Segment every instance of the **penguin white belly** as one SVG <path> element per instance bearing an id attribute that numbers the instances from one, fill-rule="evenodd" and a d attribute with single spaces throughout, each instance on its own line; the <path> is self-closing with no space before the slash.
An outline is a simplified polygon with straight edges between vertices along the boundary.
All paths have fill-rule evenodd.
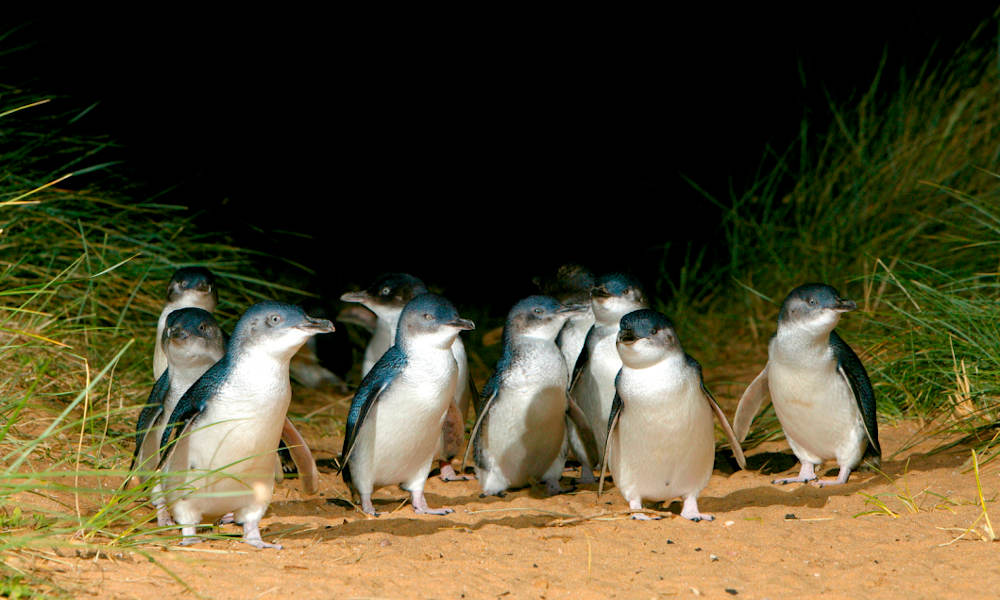
<path id="1" fill-rule="evenodd" d="M 615 345 L 616 340 L 614 335 L 609 335 L 600 340 L 594 347 L 586 368 L 580 376 L 580 380 L 574 391 L 574 398 L 594 432 L 599 453 L 603 454 L 609 417 L 615 393 L 615 379 L 622 364 Z"/>
<path id="2" fill-rule="evenodd" d="M 376 327 L 372 337 L 366 347 L 365 353 L 363 358 L 361 376 L 363 377 L 370 371 L 381 356 L 393 345 L 396 331 L 396 327 L 386 322 L 385 319 L 379 318 L 376 323 Z"/>
<path id="3" fill-rule="evenodd" d="M 838 371 L 834 360 L 830 360 L 820 369 L 806 368 L 775 361 L 768 364 L 768 384 L 774 408 L 786 436 L 800 460 L 819 464 L 826 460 L 833 459 L 853 467 L 859 463 L 867 443 L 860 413 L 850 387 Z"/>
<path id="4" fill-rule="evenodd" d="M 556 384 L 538 388 L 502 389 L 499 396 L 495 399 L 486 422 L 484 453 L 491 469 L 499 469 L 510 487 L 521 487 L 529 484 L 532 480 L 539 481 L 548 473 L 562 452 L 565 436 L 565 414 L 567 402 L 564 386 Z"/>
<path id="5" fill-rule="evenodd" d="M 426 479 L 441 435 L 441 428 L 448 405 L 453 401 L 457 370 L 453 356 L 449 350 L 441 353 L 446 360 L 427 361 L 426 365 L 410 363 L 407 368 L 379 398 L 358 435 L 357 450 L 362 453 L 351 467 L 352 476 L 360 485 L 362 480 L 369 479 L 375 487 L 387 485 L 412 483 L 417 479 Z M 367 478 L 363 473 L 367 467 L 371 469 Z"/>
<path id="6" fill-rule="evenodd" d="M 634 385 L 622 411 L 615 431 L 611 438 L 609 465 L 615 484 L 627 500 L 641 499 L 658 501 L 698 494 L 708 483 L 713 469 L 715 444 L 712 412 L 697 383 L 688 381 L 665 388 L 645 393 L 641 385 L 631 381 L 623 381 L 623 385 Z"/>
<path id="7" fill-rule="evenodd" d="M 568 321 L 561 332 L 559 338 L 560 349 L 569 368 L 575 366 L 577 360 L 583 348 L 587 334 L 594 322 L 594 318 L 592 312 L 586 316 L 581 318 L 573 318 Z"/>

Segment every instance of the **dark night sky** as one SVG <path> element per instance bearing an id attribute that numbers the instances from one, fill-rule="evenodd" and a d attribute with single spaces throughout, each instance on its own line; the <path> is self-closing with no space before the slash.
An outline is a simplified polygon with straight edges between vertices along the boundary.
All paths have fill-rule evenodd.
<path id="1" fill-rule="evenodd" d="M 427 14 L 368 13 L 225 15 L 49 15 L 32 21 L 5 43 L 32 41 L 34 47 L 5 57 L 3 76 L 30 79 L 35 90 L 69 95 L 66 107 L 101 102 L 81 126 L 109 134 L 126 146 L 124 168 L 150 195 L 172 187 L 166 199 L 209 211 L 212 227 L 228 227 L 244 244 L 280 250 L 320 272 L 314 285 L 330 297 L 385 270 L 406 270 L 440 286 L 461 306 L 501 289 L 501 307 L 532 291 L 530 277 L 571 259 L 604 270 L 631 270 L 648 281 L 657 271 L 664 244 L 717 243 L 719 214 L 682 181 L 682 173 L 718 195 L 745 186 L 759 165 L 765 144 L 785 148 L 806 113 L 822 128 L 826 119 L 824 89 L 840 100 L 866 89 L 887 46 L 890 76 L 904 64 L 915 71 L 937 40 L 943 50 L 955 46 L 992 12 L 992 8 L 951 6 L 941 13 L 912 8 L 859 8 L 835 14 L 817 8 L 730 12 L 716 7 L 658 14 L 448 14 L 447 21 Z M 287 245 L 290 238 L 253 233 L 248 224 L 315 234 L 313 242 Z M 372 257 L 364 240 L 379 238 L 379 251 Z"/>

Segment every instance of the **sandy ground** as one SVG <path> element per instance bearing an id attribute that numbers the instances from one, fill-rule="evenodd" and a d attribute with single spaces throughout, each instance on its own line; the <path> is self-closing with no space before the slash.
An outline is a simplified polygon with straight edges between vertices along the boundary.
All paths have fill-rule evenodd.
<path id="1" fill-rule="evenodd" d="M 692 523 L 679 517 L 679 501 L 665 507 L 662 521 L 632 521 L 624 512 L 627 506 L 612 484 L 599 499 L 594 485 L 550 499 L 539 488 L 514 491 L 505 498 L 480 499 L 476 481 L 445 483 L 433 478 L 426 487 L 429 505 L 453 507 L 456 512 L 446 516 L 416 515 L 399 488 L 386 488 L 376 493 L 376 508 L 385 514 L 375 519 L 329 500 L 349 497 L 346 487 L 329 465 L 342 443 L 335 419 L 313 419 L 301 429 L 313 445 L 322 472 L 321 495 L 305 497 L 294 479 L 280 484 L 262 529 L 265 540 L 281 542 L 284 550 L 256 550 L 237 541 L 241 528 L 225 525 L 219 532 L 233 536 L 183 549 L 171 543 L 147 546 L 151 559 L 130 551 L 111 558 L 39 555 L 21 566 L 38 569 L 78 598 L 161 598 L 171 596 L 218 598 L 638 598 L 684 597 L 965 598 L 994 596 L 1000 584 L 999 545 L 985 542 L 976 533 L 961 534 L 981 516 L 974 474 L 963 467 L 971 455 L 968 449 L 928 455 L 940 439 L 897 453 L 917 430 L 913 422 L 881 427 L 885 474 L 858 472 L 846 486 L 820 489 L 810 485 L 773 486 L 771 470 L 795 473 L 798 468 L 784 441 L 769 442 L 748 452 L 750 470 L 731 472 L 721 452 L 712 479 L 700 498 L 700 510 L 716 515 L 713 522 Z M 349 400 L 315 395 L 298 399 L 292 410 L 300 415 L 330 403 L 326 413 L 342 419 Z M 1000 489 L 1000 464 L 990 464 L 981 472 L 984 495 L 991 501 Z M 863 515 L 882 505 L 894 512 Z M 732 415 L 733 398 L 719 398 Z"/>

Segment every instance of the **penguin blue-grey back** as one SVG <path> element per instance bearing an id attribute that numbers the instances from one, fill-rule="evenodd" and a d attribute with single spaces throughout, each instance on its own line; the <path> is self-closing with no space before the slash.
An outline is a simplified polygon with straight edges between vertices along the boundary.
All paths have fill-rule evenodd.
<path id="1" fill-rule="evenodd" d="M 474 449 L 476 472 L 483 494 L 503 496 L 506 489 L 526 486 L 532 481 L 542 481 L 551 495 L 565 491 L 560 484 L 567 450 L 566 422 L 570 399 L 567 394 L 569 372 L 564 357 L 554 342 L 569 318 L 586 310 L 586 305 L 564 305 L 549 296 L 532 296 L 518 302 L 508 313 L 503 333 L 503 351 L 494 373 L 484 389 L 480 412 L 471 436 L 470 448 Z"/>
<path id="2" fill-rule="evenodd" d="M 728 438 L 738 464 L 745 468 L 745 460 L 740 445 L 723 412 L 705 385 L 699 363 L 684 352 L 672 323 L 661 313 L 646 308 L 622 316 L 616 343 L 623 365 L 616 379 L 616 392 L 608 422 L 600 491 L 603 487 L 604 468 L 609 466 L 616 485 L 634 512 L 633 519 L 649 519 L 642 511 L 644 500 L 660 501 L 681 497 L 684 501 L 681 516 L 694 521 L 714 519 L 698 510 L 697 497 L 711 478 L 715 454 L 713 415 L 718 419 Z"/>
<path id="3" fill-rule="evenodd" d="M 441 439 L 441 428 L 453 399 L 458 377 L 458 368 L 451 346 L 461 331 L 474 329 L 473 322 L 461 318 L 453 304 L 443 297 L 425 293 L 412 299 L 401 312 L 394 345 L 381 357 L 363 380 L 351 403 L 340 462 L 343 476 L 365 513 L 376 515 L 371 495 L 376 487 L 399 484 L 411 493 L 411 503 L 417 513 L 448 514 L 452 509 L 430 509 L 423 495 L 423 488 Z"/>
<path id="4" fill-rule="evenodd" d="M 878 437 L 875 396 L 867 372 L 855 353 L 834 330 L 843 313 L 856 309 L 856 302 L 841 297 L 835 288 L 822 283 L 808 283 L 793 289 L 784 300 L 779 313 L 777 331 L 770 341 L 767 365 L 742 394 L 733 426 L 739 438 L 744 439 L 768 392 L 789 445 L 801 464 L 799 476 L 775 480 L 774 483 L 807 482 L 817 479 L 815 468 L 826 460 L 835 459 L 840 469 L 837 479 L 818 481 L 820 486 L 846 483 L 852 471 L 865 459 L 877 466 L 882 455 Z"/>
<path id="5" fill-rule="evenodd" d="M 310 318 L 297 306 L 274 302 L 261 302 L 248 309 L 239 320 L 224 356 L 188 389 L 177 403 L 161 440 L 163 486 L 167 506 L 175 522 L 181 525 L 185 544 L 196 543 L 195 530 L 204 516 L 219 517 L 232 511 L 235 521 L 243 525 L 245 542 L 258 548 L 280 546 L 263 542 L 258 525 L 266 511 L 273 493 L 275 453 L 281 438 L 290 399 L 289 362 L 298 349 L 310 336 L 335 330 L 328 320 Z"/>

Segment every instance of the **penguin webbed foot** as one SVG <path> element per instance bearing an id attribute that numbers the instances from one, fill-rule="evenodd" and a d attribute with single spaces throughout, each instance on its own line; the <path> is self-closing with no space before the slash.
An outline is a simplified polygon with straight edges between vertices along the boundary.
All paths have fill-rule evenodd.
<path id="1" fill-rule="evenodd" d="M 550 497 L 552 496 L 569 493 L 576 491 L 577 487 L 572 484 L 569 487 L 563 488 L 559 480 L 545 481 L 546 491 Z"/>
<path id="2" fill-rule="evenodd" d="M 504 490 L 500 490 L 500 491 L 489 493 L 484 492 L 479 495 L 480 498 L 485 498 L 493 496 L 493 497 L 504 498 L 509 494 Z"/>
<path id="3" fill-rule="evenodd" d="M 441 481 L 447 482 L 466 481 L 470 480 L 470 477 L 466 475 L 459 475 L 455 470 L 451 464 L 445 461 L 442 461 L 439 477 Z"/>
<path id="4" fill-rule="evenodd" d="M 418 514 L 443 515 L 451 514 L 455 511 L 450 508 L 431 509 L 427 504 L 422 491 L 411 491 L 412 501 L 414 511 Z"/>
<path id="5" fill-rule="evenodd" d="M 816 480 L 816 486 L 821 488 L 829 486 L 842 485 L 846 484 L 848 481 L 852 470 L 843 466 L 840 470 L 836 479 L 830 479 Z"/>
<path id="6" fill-rule="evenodd" d="M 806 483 L 819 479 L 815 473 L 815 468 L 813 464 L 808 462 L 802 462 L 799 474 L 795 477 L 778 479 L 772 480 L 772 484 L 781 485 L 792 483 Z"/>
<path id="7" fill-rule="evenodd" d="M 714 516 L 710 514 L 700 513 L 698 509 L 696 497 L 692 496 L 685 499 L 680 516 L 693 522 L 708 521 L 714 521 Z"/>
<path id="8" fill-rule="evenodd" d="M 182 546 L 190 546 L 196 544 L 201 543 L 205 540 L 196 536 L 184 536 L 179 545 Z"/>
<path id="9" fill-rule="evenodd" d="M 634 520 L 647 521 L 656 520 L 660 520 L 663 518 L 659 516 L 652 516 L 646 513 L 639 512 L 631 514 L 631 519 Z"/>

